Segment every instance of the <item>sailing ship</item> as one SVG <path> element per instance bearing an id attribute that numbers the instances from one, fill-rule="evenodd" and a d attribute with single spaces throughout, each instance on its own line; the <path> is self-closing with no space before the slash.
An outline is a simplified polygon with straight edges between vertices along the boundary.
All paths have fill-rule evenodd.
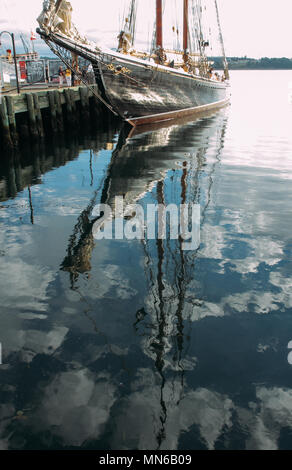
<path id="1" fill-rule="evenodd" d="M 137 0 L 131 0 L 129 14 L 125 17 L 124 24 L 118 36 L 117 50 L 113 50 L 93 43 L 81 36 L 72 22 L 72 6 L 67 0 L 44 0 L 43 10 L 38 20 L 40 26 L 37 31 L 54 53 L 88 86 L 78 68 L 78 58 L 82 57 L 91 63 L 99 89 L 97 96 L 113 113 L 118 115 L 133 126 L 172 119 L 223 106 L 229 102 L 230 92 L 229 75 L 220 23 L 217 0 L 212 0 L 215 8 L 219 38 L 222 50 L 224 74 L 220 77 L 218 73 L 213 74 L 212 65 L 207 56 L 207 49 L 210 43 L 204 37 L 202 25 L 202 17 L 204 10 L 201 5 L 201 0 L 182 0 L 183 22 L 183 51 L 165 49 L 163 43 L 163 9 L 162 0 L 156 0 L 156 16 L 153 46 L 149 52 L 135 51 L 135 28 L 137 5 Z"/>

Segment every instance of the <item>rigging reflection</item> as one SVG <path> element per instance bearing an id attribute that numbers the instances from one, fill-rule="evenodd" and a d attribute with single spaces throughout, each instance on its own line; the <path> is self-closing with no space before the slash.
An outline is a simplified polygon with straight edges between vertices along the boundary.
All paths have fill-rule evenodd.
<path id="1" fill-rule="evenodd" d="M 148 127 L 138 131 L 124 127 L 121 132 L 105 176 L 95 191 L 89 204 L 79 217 L 68 245 L 67 255 L 61 265 L 61 269 L 70 272 L 71 289 L 78 289 L 78 275 L 90 273 L 92 252 L 95 245 L 92 230 L 95 219 L 90 216 L 96 203 L 108 203 L 114 210 L 115 196 L 123 196 L 125 204 L 133 204 L 138 202 L 143 206 L 150 202 L 163 205 L 192 203 L 201 205 L 201 223 L 204 223 L 212 195 L 216 167 L 220 162 L 226 126 L 226 116 L 221 113 L 202 117 L 194 122 L 179 122 L 167 127 L 167 124 Z M 185 378 L 185 365 L 189 360 L 187 358 L 190 335 L 190 320 L 189 315 L 193 305 L 200 307 L 202 300 L 196 295 L 193 285 L 197 251 L 189 252 L 183 250 L 183 239 L 181 235 L 175 240 L 157 238 L 152 240 L 146 238 L 141 241 L 144 257 L 144 270 L 147 281 L 148 291 L 144 304 L 136 313 L 133 325 L 136 332 L 141 338 L 143 353 L 153 361 L 155 370 L 160 379 L 159 415 L 154 426 L 157 449 L 161 449 L 167 437 L 167 423 L 169 407 L 178 406 L 184 394 Z M 172 384 L 174 403 L 165 397 L 168 393 L 170 379 Z M 213 161 L 209 163 L 207 154 L 212 146 Z"/>
<path id="2" fill-rule="evenodd" d="M 137 311 L 135 327 L 137 331 L 141 330 L 144 341 L 144 352 L 153 359 L 156 369 L 161 378 L 160 391 L 160 429 L 156 431 L 157 449 L 160 449 L 166 437 L 166 431 L 167 411 L 169 404 L 164 398 L 166 385 L 166 369 L 171 368 L 180 374 L 180 381 L 173 380 L 173 386 L 180 387 L 175 394 L 176 399 L 174 405 L 179 405 L 184 391 L 184 366 L 183 359 L 187 354 L 187 343 L 191 335 L 185 333 L 190 303 L 187 294 L 188 287 L 194 276 L 196 252 L 189 253 L 182 249 L 183 240 L 180 234 L 178 241 L 157 239 L 154 244 L 149 240 L 145 240 L 144 244 L 145 258 L 145 270 L 148 280 L 148 294 L 142 316 Z M 175 202 L 184 204 L 188 202 L 201 203 L 202 223 L 204 223 L 207 209 L 210 203 L 213 180 L 213 175 L 218 164 L 223 146 L 226 122 L 224 122 L 219 134 L 217 153 L 215 160 L 206 176 L 207 183 L 205 189 L 202 183 L 202 173 L 206 173 L 206 154 L 208 150 L 209 139 L 205 140 L 189 161 L 183 161 L 181 166 L 180 179 L 174 179 L 175 183 L 174 194 L 176 194 Z M 157 184 L 156 196 L 158 204 L 166 205 L 174 200 L 167 200 L 166 194 L 173 193 L 169 188 L 165 189 L 165 182 L 160 180 Z M 200 304 L 200 298 L 192 298 L 191 303 Z M 201 196 L 205 190 L 205 197 Z"/>

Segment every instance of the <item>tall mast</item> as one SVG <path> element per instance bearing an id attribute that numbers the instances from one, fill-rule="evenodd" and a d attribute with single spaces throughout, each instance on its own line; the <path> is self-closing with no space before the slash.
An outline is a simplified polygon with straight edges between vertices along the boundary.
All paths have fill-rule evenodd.
<path id="1" fill-rule="evenodd" d="M 188 47 L 188 0 L 183 0 L 183 49 L 185 54 L 187 53 Z"/>
<path id="2" fill-rule="evenodd" d="M 131 3 L 130 13 L 129 18 L 129 22 L 131 34 L 131 42 L 133 46 L 134 44 L 135 37 L 136 23 L 136 0 L 132 0 Z"/>
<path id="3" fill-rule="evenodd" d="M 135 38 L 136 18 L 136 0 L 131 0 L 128 15 L 124 19 L 124 25 L 122 25 L 122 29 L 118 37 L 119 40 L 118 45 L 118 51 L 127 54 L 134 43 Z"/>
<path id="4" fill-rule="evenodd" d="M 183 67 L 185 71 L 188 71 L 188 62 L 189 58 L 188 43 L 188 33 L 189 29 L 188 24 L 188 0 L 183 0 L 183 57 L 184 65 Z"/>
<path id="5" fill-rule="evenodd" d="M 222 52 L 223 60 L 224 72 L 225 78 L 228 80 L 230 78 L 229 74 L 228 63 L 226 58 L 224 44 L 221 26 L 220 21 L 219 11 L 218 7 L 217 0 L 214 0 L 215 4 L 216 13 L 220 40 Z"/>
<path id="6" fill-rule="evenodd" d="M 163 49 L 163 43 L 162 24 L 162 0 L 156 0 L 156 45 L 157 49 L 159 48 Z"/>

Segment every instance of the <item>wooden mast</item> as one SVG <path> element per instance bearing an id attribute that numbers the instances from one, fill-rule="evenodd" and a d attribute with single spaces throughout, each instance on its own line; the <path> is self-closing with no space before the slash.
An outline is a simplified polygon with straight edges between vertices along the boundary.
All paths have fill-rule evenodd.
<path id="1" fill-rule="evenodd" d="M 186 53 L 188 48 L 188 0 L 183 0 L 184 3 L 183 8 L 183 47 L 184 53 Z"/>
<path id="2" fill-rule="evenodd" d="M 162 0 L 156 0 L 156 46 L 158 50 L 160 48 L 163 49 L 163 43 L 162 24 Z"/>
<path id="3" fill-rule="evenodd" d="M 156 0 L 156 47 L 155 56 L 156 54 L 155 62 L 162 65 L 164 64 L 166 57 L 163 48 L 163 38 L 162 23 L 163 25 L 162 16 L 162 0 Z"/>
<path id="4" fill-rule="evenodd" d="M 185 65 L 186 70 L 187 68 L 187 63 L 189 58 L 188 49 L 188 0 L 183 0 L 183 58 Z"/>

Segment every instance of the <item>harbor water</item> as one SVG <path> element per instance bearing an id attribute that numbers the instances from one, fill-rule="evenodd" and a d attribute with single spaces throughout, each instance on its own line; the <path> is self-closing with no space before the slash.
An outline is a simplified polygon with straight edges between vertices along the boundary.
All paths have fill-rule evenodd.
<path id="1" fill-rule="evenodd" d="M 43 147 L 33 147 L 14 157 L 0 159 L 0 449 L 188 450 L 211 449 L 292 449 L 292 317 L 292 123 L 291 71 L 233 71 L 231 106 L 218 112 L 183 121 L 146 128 L 133 132 L 106 114 L 90 137 L 76 134 L 62 141 L 52 140 Z M 155 238 L 108 237 L 99 240 L 95 237 L 96 207 L 101 202 L 115 211 L 117 195 L 126 205 L 137 204 L 145 211 L 149 205 L 200 204 L 200 246 L 184 251 L 182 238 Z M 132 227 L 137 209 L 133 205 L 133 214 L 120 221 L 124 227 Z"/>

